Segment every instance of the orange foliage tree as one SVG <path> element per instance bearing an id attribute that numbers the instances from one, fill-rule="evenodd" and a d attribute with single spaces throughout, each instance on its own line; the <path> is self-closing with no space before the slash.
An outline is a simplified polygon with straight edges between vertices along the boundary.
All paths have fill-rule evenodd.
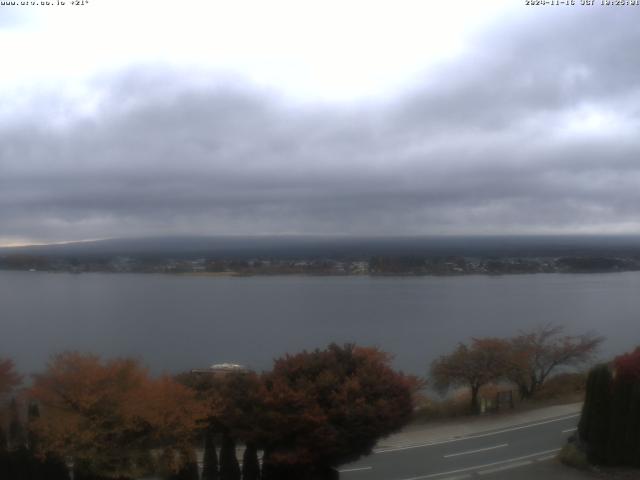
<path id="1" fill-rule="evenodd" d="M 470 406 L 472 412 L 479 412 L 478 394 L 481 387 L 500 378 L 505 375 L 509 362 L 510 350 L 509 343 L 503 339 L 493 338 L 485 338 L 481 339 L 473 339 L 470 346 L 462 343 L 450 354 L 442 356 L 434 361 L 431 366 L 431 377 L 434 381 L 434 387 L 443 392 L 451 387 L 460 386 L 469 387 L 471 393 Z"/>
<path id="2" fill-rule="evenodd" d="M 102 477 L 125 479 L 145 473 L 151 448 L 163 448 L 178 451 L 189 443 L 203 415 L 203 409 L 192 391 L 168 377 L 153 378 L 136 360 L 120 359 L 105 361 L 93 355 L 70 352 L 53 356 L 44 373 L 35 376 L 29 396 L 41 405 L 42 415 L 34 424 L 39 440 L 39 446 L 43 454 L 49 453 L 70 459 L 86 473 Z"/>
<path id="3" fill-rule="evenodd" d="M 390 366 L 390 357 L 379 349 L 357 347 L 353 345 L 340 346 L 333 344 L 326 349 L 286 356 L 275 361 L 274 369 L 263 377 L 263 414 L 259 419 L 260 431 L 263 435 L 259 443 L 265 450 L 263 478 L 303 478 L 302 472 L 312 469 L 327 469 L 355 459 L 370 452 L 378 439 L 400 429 L 409 419 L 413 410 L 413 395 L 419 386 L 418 379 L 394 371 Z"/>

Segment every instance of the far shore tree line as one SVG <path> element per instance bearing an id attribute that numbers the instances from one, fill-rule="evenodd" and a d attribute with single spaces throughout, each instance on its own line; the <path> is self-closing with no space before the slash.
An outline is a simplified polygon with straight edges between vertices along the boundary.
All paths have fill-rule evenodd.
<path id="1" fill-rule="evenodd" d="M 379 438 L 399 430 L 410 420 L 414 409 L 414 394 L 422 385 L 418 378 L 394 371 L 390 365 L 391 357 L 378 349 L 332 344 L 325 349 L 285 356 L 276 360 L 271 371 L 260 374 L 249 371 L 237 371 L 221 374 L 197 371 L 171 376 L 153 376 L 135 359 L 104 360 L 95 355 L 69 352 L 53 355 L 44 372 L 34 375 L 29 388 L 18 390 L 23 380 L 10 360 L 0 360 L 0 399 L 5 406 L 0 421 L 0 478 L 15 480 L 69 480 L 72 472 L 74 480 L 132 480 L 151 476 L 171 480 L 294 480 L 338 478 L 335 467 L 370 453 Z M 245 447 L 241 466 L 236 456 L 236 447 L 239 443 Z M 203 469 L 199 468 L 195 452 L 204 448 Z"/>
<path id="2" fill-rule="evenodd" d="M 434 387 L 442 393 L 446 393 L 451 388 L 468 388 L 470 395 L 470 412 L 480 413 L 479 391 L 482 387 L 494 383 L 504 383 L 514 386 L 522 400 L 532 399 L 553 373 L 572 367 L 580 367 L 592 360 L 603 338 L 592 333 L 577 335 L 565 335 L 562 327 L 548 324 L 519 334 L 511 338 L 473 338 L 469 344 L 460 343 L 454 351 L 435 360 L 431 365 L 430 374 Z"/>
<path id="3" fill-rule="evenodd" d="M 602 256 L 594 253 L 583 256 L 554 256 L 548 252 L 541 256 L 533 256 L 529 253 L 507 257 L 484 254 L 479 256 L 441 255 L 397 255 L 389 254 L 367 257 L 360 254 L 332 254 L 327 256 L 306 254 L 296 257 L 273 255 L 220 256 L 148 255 L 91 255 L 87 256 L 41 255 L 22 253 L 3 254 L 0 250 L 0 270 L 27 270 L 77 273 L 86 272 L 204 274 L 222 274 L 247 276 L 258 275 L 357 275 L 406 276 L 483 274 L 494 275 L 550 273 L 592 273 L 640 271 L 639 257 L 624 251 L 615 256 Z"/>

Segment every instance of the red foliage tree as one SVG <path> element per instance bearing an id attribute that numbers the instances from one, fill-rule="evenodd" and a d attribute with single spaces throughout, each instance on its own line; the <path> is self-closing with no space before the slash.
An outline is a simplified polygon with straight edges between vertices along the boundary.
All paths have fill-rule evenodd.
<path id="1" fill-rule="evenodd" d="M 618 356 L 614 361 L 615 376 L 616 380 L 632 383 L 635 382 L 640 382 L 640 346 L 633 352 Z"/>
<path id="2" fill-rule="evenodd" d="M 263 404 L 264 412 L 260 420 L 263 437 L 259 443 L 265 448 L 265 471 L 273 471 L 273 466 L 294 468 L 321 467 L 333 467 L 352 460 L 370 452 L 378 439 L 400 429 L 409 419 L 413 410 L 413 394 L 419 385 L 418 379 L 394 371 L 390 366 L 390 357 L 378 349 L 357 347 L 353 345 L 340 346 L 333 344 L 326 349 L 286 356 L 277 360 L 272 371 L 264 376 Z"/>

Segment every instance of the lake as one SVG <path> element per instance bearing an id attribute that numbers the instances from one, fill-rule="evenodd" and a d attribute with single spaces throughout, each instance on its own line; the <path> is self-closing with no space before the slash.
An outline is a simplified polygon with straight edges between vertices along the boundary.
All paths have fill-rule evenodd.
<path id="1" fill-rule="evenodd" d="M 607 274 L 546 274 L 530 275 L 397 278 L 387 277 L 205 277 L 141 274 L 78 274 L 0 271 L 0 355 L 13 358 L 23 373 L 41 370 L 52 353 L 70 349 L 88 351 L 108 356 L 123 355 L 140 357 L 154 372 L 174 372 L 224 362 L 240 363 L 258 370 L 268 369 L 276 356 L 322 346 L 332 341 L 377 346 L 395 355 L 394 365 L 408 372 L 423 375 L 434 358 L 473 336 L 504 336 L 548 322 L 564 325 L 571 334 L 593 330 L 607 337 L 600 354 L 604 357 L 628 350 L 640 343 L 640 272 Z"/>

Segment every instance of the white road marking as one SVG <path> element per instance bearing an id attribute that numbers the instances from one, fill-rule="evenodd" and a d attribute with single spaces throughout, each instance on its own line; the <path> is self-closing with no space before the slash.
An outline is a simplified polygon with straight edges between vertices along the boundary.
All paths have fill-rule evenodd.
<path id="1" fill-rule="evenodd" d="M 362 467 L 346 469 L 337 470 L 341 473 L 354 472 L 359 471 L 372 470 L 373 467 L 369 466 L 365 466 L 367 467 Z"/>
<path id="2" fill-rule="evenodd" d="M 551 454 L 553 455 L 549 455 L 542 457 L 536 458 L 537 463 L 538 462 L 542 462 L 552 460 L 558 457 L 557 456 L 556 454 L 555 454 Z"/>
<path id="3" fill-rule="evenodd" d="M 533 427 L 566 420 L 580 416 L 580 414 L 572 414 L 572 415 L 545 421 L 519 426 L 482 434 L 478 434 L 457 438 L 442 441 L 422 443 L 399 447 L 392 447 L 384 449 L 378 449 L 373 452 L 375 454 L 385 453 L 439 445 L 462 441 L 466 440 L 486 437 Z"/>
<path id="4" fill-rule="evenodd" d="M 499 465 L 503 465 L 524 460 L 534 458 L 532 457 L 544 456 L 552 453 L 556 453 L 562 449 L 558 449 L 548 450 L 514 458 L 490 463 L 449 471 L 402 479 L 403 480 L 422 480 L 465 472 L 471 471 L 475 471 Z"/>
<path id="5" fill-rule="evenodd" d="M 478 475 L 486 475 L 496 473 L 507 470 L 524 466 L 533 464 L 531 460 L 524 460 L 526 461 L 517 462 L 502 466 L 496 467 L 489 469 L 478 471 Z"/>
<path id="6" fill-rule="evenodd" d="M 448 458 L 455 457 L 463 455 L 478 453 L 491 450 L 507 447 L 509 445 L 506 443 L 494 446 L 482 448 L 479 449 L 462 452 L 444 455 L 443 454 L 443 458 Z"/>
<path id="7" fill-rule="evenodd" d="M 572 432 L 577 430 L 577 427 L 574 427 L 569 429 L 563 430 L 562 429 L 562 433 L 567 433 Z"/>

